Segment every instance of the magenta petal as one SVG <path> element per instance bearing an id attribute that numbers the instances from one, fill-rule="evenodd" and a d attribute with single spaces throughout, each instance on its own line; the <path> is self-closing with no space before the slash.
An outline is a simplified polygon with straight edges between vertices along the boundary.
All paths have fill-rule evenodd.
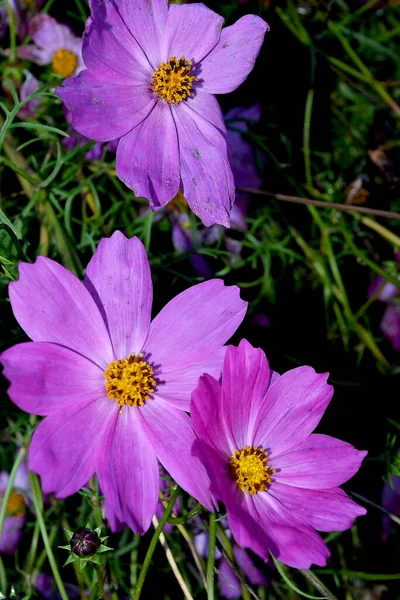
<path id="1" fill-rule="evenodd" d="M 159 381 L 157 385 L 157 394 L 167 401 L 173 406 L 182 410 L 189 412 L 190 408 L 191 394 L 196 387 L 201 376 L 206 373 L 217 379 L 220 377 L 227 347 L 223 347 L 215 353 L 211 355 L 204 360 L 190 367 L 169 373 L 163 381 Z"/>
<path id="2" fill-rule="evenodd" d="M 105 394 L 105 383 L 103 371 L 94 363 L 77 353 L 58 345 L 44 342 L 30 342 L 16 345 L 2 353 L 1 360 L 4 367 L 3 374 L 11 383 L 8 393 L 12 401 L 24 411 L 38 415 L 47 415 L 55 410 L 69 407 L 75 402 L 86 404 L 101 397 Z"/>
<path id="3" fill-rule="evenodd" d="M 102 449 L 97 471 L 100 485 L 106 500 L 106 516 L 115 523 L 115 519 L 128 525 L 136 533 L 142 534 L 147 531 L 157 507 L 159 487 L 159 470 L 156 455 L 144 429 L 145 425 L 140 409 L 133 407 L 122 407 L 122 414 L 118 414 L 118 407 L 115 403 L 116 415 L 113 427 L 109 429 L 108 438 L 103 440 Z"/>
<path id="4" fill-rule="evenodd" d="M 86 272 L 85 284 L 99 308 L 106 323 L 117 359 L 123 359 L 133 353 L 139 354 L 146 339 L 150 325 L 152 301 L 152 286 L 151 275 L 147 256 L 144 246 L 138 238 L 127 239 L 121 232 L 117 231 L 109 239 L 105 238 L 101 240 L 95 253 L 88 265 Z"/>
<path id="5" fill-rule="evenodd" d="M 253 348 L 247 340 L 243 339 L 237 348 L 233 346 L 228 346 L 224 365 L 222 381 L 222 410 L 227 426 L 235 445 L 235 449 L 240 449 L 245 446 L 251 446 L 253 442 L 253 433 L 256 426 L 256 418 L 258 409 L 262 402 L 268 387 L 270 378 L 270 369 L 264 352 L 259 348 Z"/>
<path id="6" fill-rule="evenodd" d="M 146 424 L 146 430 L 155 452 L 160 462 L 179 486 L 200 502 L 209 510 L 213 511 L 213 501 L 209 491 L 210 482 L 205 468 L 200 460 L 192 454 L 192 446 L 196 439 L 189 416 L 181 410 L 176 409 L 165 402 L 156 398 L 152 401 L 149 401 L 140 409 Z"/>
<path id="7" fill-rule="evenodd" d="M 267 583 L 266 577 L 264 575 L 255 565 L 249 554 L 245 549 L 235 546 L 233 550 L 235 558 L 247 579 L 249 580 L 251 584 L 259 586 L 265 586 Z"/>
<path id="8" fill-rule="evenodd" d="M 153 208 L 159 208 L 174 198 L 178 191 L 180 182 L 178 144 L 177 133 L 169 105 L 159 100 L 148 116 L 136 127 L 120 140 L 117 150 L 117 160 L 116 167 L 119 178 L 134 192 L 137 197 L 144 197 L 148 199 Z"/>
<path id="9" fill-rule="evenodd" d="M 256 419 L 258 424 L 255 428 L 253 443 L 273 451 L 273 455 L 276 456 L 292 448 L 302 441 L 312 432 L 319 422 L 333 395 L 333 388 L 327 382 L 328 374 L 317 374 L 312 367 L 298 367 L 285 373 L 272 383 L 260 408 Z"/>
<path id="10" fill-rule="evenodd" d="M 86 68 L 92 70 L 101 79 L 109 85 L 135 83 L 149 84 L 153 71 L 144 51 L 135 39 L 120 14 L 120 7 L 124 2 L 115 3 L 108 0 L 92 6 L 92 18 L 88 20 L 83 43 L 83 57 Z"/>
<path id="11" fill-rule="evenodd" d="M 153 68 L 156 69 L 161 61 L 161 47 L 166 27 L 168 8 L 168 4 L 167 0 L 146 0 L 146 2 L 141 2 L 129 0 L 111 0 L 112 4 L 117 8 L 126 25 L 140 46 L 144 51 Z"/>
<path id="12" fill-rule="evenodd" d="M 233 334 L 242 321 L 248 304 L 240 299 L 238 286 L 225 286 L 223 280 L 215 279 L 191 287 L 172 299 L 160 312 L 151 323 L 149 335 L 145 345 L 145 351 L 151 354 L 151 360 L 153 365 L 161 365 L 161 372 L 163 376 L 167 373 L 196 365 L 220 349 Z"/>
<path id="13" fill-rule="evenodd" d="M 59 498 L 64 498 L 75 493 L 88 482 L 95 472 L 100 451 L 103 445 L 105 433 L 112 423 L 112 414 L 118 409 L 117 404 L 107 398 L 103 398 L 90 403 L 82 402 L 67 409 L 66 407 L 46 417 L 37 428 L 33 435 L 29 451 L 29 469 L 40 475 L 44 493 L 54 493 Z"/>
<path id="14" fill-rule="evenodd" d="M 330 553 L 322 538 L 308 525 L 299 519 L 266 491 L 252 496 L 247 496 L 248 500 L 247 504 L 253 517 L 270 536 L 277 548 L 277 551 L 270 550 L 280 561 L 294 568 L 309 569 L 313 563 L 319 566 L 325 566 Z"/>
<path id="15" fill-rule="evenodd" d="M 187 99 L 187 106 L 198 115 L 202 117 L 219 130 L 222 134 L 226 135 L 227 132 L 223 115 L 217 99 L 213 95 L 199 91 L 197 91 Z M 229 139 L 229 132 L 228 137 Z"/>
<path id="16" fill-rule="evenodd" d="M 178 106 L 172 108 L 179 139 L 179 144 L 181 171 L 181 185 L 183 193 L 194 213 L 201 218 L 204 225 L 208 227 L 216 223 L 229 227 L 230 223 L 229 215 L 235 196 L 235 189 L 232 171 L 229 163 L 226 139 L 219 130 L 191 109 L 189 104 L 182 103 Z"/>
<path id="17" fill-rule="evenodd" d="M 218 45 L 201 61 L 201 69 L 198 77 L 203 91 L 213 94 L 228 93 L 237 88 L 247 77 L 252 70 L 264 39 L 265 34 L 269 28 L 266 22 L 258 16 L 252 15 L 245 15 L 233 25 L 222 30 Z"/>
<path id="18" fill-rule="evenodd" d="M 304 521 L 317 530 L 326 532 L 337 531 L 342 531 L 351 527 L 356 517 L 366 514 L 366 509 L 353 502 L 340 488 L 336 488 L 324 490 L 313 490 L 294 487 L 279 483 L 275 480 L 269 492 L 273 496 L 298 518 Z"/>
<path id="19" fill-rule="evenodd" d="M 274 449 L 273 458 L 273 465 L 277 472 L 274 477 L 278 481 L 285 484 L 302 488 L 319 489 L 329 489 L 342 484 L 352 477 L 358 470 L 363 459 L 366 455 L 367 451 L 358 451 L 350 444 L 329 436 L 318 434 L 313 434 L 290 451 L 277 455 Z"/>
<path id="20" fill-rule="evenodd" d="M 0 540 L 0 554 L 15 555 L 16 552 L 23 533 L 23 528 L 26 520 L 26 516 L 18 517 L 9 517 L 4 519 L 2 532 Z"/>
<path id="21" fill-rule="evenodd" d="M 14 315 L 20 325 L 33 341 L 52 342 L 68 347 L 85 356 L 103 368 L 113 361 L 112 347 L 106 327 L 94 301 L 81 282 L 69 271 L 51 259 L 38 257 L 34 264 L 21 263 L 19 267 L 20 280 L 9 285 L 9 294 Z"/>
<path id="22" fill-rule="evenodd" d="M 171 4 L 169 8 L 165 36 L 163 42 L 163 54 L 164 60 L 169 60 L 170 57 L 174 56 L 179 59 L 182 55 L 187 60 L 192 61 L 195 65 L 214 48 L 220 39 L 221 31 L 224 21 L 222 17 L 201 3 L 195 3 L 193 4 Z"/>
<path id="23" fill-rule="evenodd" d="M 218 582 L 220 590 L 221 596 L 228 599 L 241 598 L 241 589 L 240 582 L 235 574 L 233 570 L 226 560 L 223 557 L 218 565 Z"/>
<path id="24" fill-rule="evenodd" d="M 90 72 L 86 70 L 81 72 L 78 76 L 65 81 L 63 87 L 57 88 L 56 92 L 65 104 L 72 114 L 72 125 L 82 135 L 99 142 L 109 141 L 123 136 L 140 123 L 150 112 L 155 102 L 152 94 L 148 86 L 129 84 L 120 85 L 111 83 L 105 83 Z"/>

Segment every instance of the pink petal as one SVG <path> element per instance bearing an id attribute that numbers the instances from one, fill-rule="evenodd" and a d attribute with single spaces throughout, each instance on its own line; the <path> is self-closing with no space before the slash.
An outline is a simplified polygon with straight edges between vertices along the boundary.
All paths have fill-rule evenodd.
<path id="1" fill-rule="evenodd" d="M 78 76 L 65 81 L 63 87 L 57 88 L 56 92 L 72 114 L 72 125 L 80 133 L 91 139 L 100 142 L 108 141 L 123 136 L 145 119 L 153 107 L 155 100 L 148 86 L 129 84 L 120 85 L 109 83 L 105 83 L 89 71 L 84 70 Z"/>
<path id="2" fill-rule="evenodd" d="M 209 491 L 210 482 L 205 468 L 198 458 L 192 454 L 192 446 L 196 439 L 189 416 L 181 410 L 176 409 L 156 397 L 153 401 L 149 401 L 140 409 L 145 421 L 147 434 L 157 456 L 161 463 L 178 485 L 200 502 L 209 510 L 213 511 L 213 501 Z"/>
<path id="3" fill-rule="evenodd" d="M 53 342 L 74 350 L 104 368 L 114 359 L 110 340 L 106 327 L 94 301 L 83 285 L 73 274 L 53 260 L 39 256 L 34 264 L 21 263 L 19 267 L 20 280 L 9 285 L 9 293 L 14 316 L 27 335 L 34 341 Z"/>
<path id="4" fill-rule="evenodd" d="M 227 132 L 223 115 L 217 99 L 213 95 L 196 90 L 191 96 L 187 98 L 186 102 L 189 108 L 201 117 L 207 120 L 212 125 L 218 129 L 225 136 Z"/>
<path id="5" fill-rule="evenodd" d="M 217 567 L 219 572 L 218 575 L 218 582 L 220 590 L 221 596 L 228 599 L 241 598 L 242 596 L 240 582 L 237 577 L 232 568 L 223 557 Z"/>
<path id="6" fill-rule="evenodd" d="M 136 127 L 120 140 L 117 150 L 117 173 L 120 179 L 134 192 L 137 197 L 144 197 L 148 199 L 153 208 L 161 207 L 174 198 L 178 191 L 180 182 L 178 146 L 178 141 L 176 129 L 169 105 L 159 100 L 145 119 Z"/>
<path id="7" fill-rule="evenodd" d="M 229 215 L 235 196 L 235 190 L 233 176 L 229 162 L 227 146 L 225 138 L 211 123 L 190 109 L 190 103 L 182 103 L 172 108 L 178 134 L 181 170 L 181 188 L 184 195 L 194 213 L 201 218 L 204 225 L 208 227 L 217 223 L 229 227 Z"/>
<path id="8" fill-rule="evenodd" d="M 75 406 L 57 411 L 46 417 L 37 428 L 32 438 L 29 453 L 29 469 L 40 475 L 44 493 L 54 493 L 59 498 L 64 498 L 75 493 L 88 482 L 95 472 L 100 451 L 102 447 L 105 433 L 112 425 L 113 413 L 118 412 L 118 405 L 108 398 L 103 398 L 89 403 L 82 402 Z"/>
<path id="9" fill-rule="evenodd" d="M 91 6 L 92 18 L 87 22 L 83 45 L 83 57 L 86 68 L 92 70 L 98 78 L 111 86 L 115 84 L 149 84 L 152 76 L 153 70 L 145 54 L 145 50 L 132 35 L 126 23 L 120 13 L 124 3 L 120 1 L 117 3 L 107 0 Z"/>
<path id="10" fill-rule="evenodd" d="M 328 374 L 318 374 L 310 367 L 300 367 L 291 370 L 279 377 L 269 388 L 263 403 L 260 408 L 257 417 L 258 426 L 255 427 L 253 444 L 271 450 L 271 456 L 276 456 L 294 447 L 311 433 L 319 422 L 333 395 L 333 388 L 327 382 Z"/>
<path id="11" fill-rule="evenodd" d="M 317 530 L 326 532 L 337 531 L 342 531 L 351 527 L 356 517 L 366 514 L 366 509 L 353 502 L 340 488 L 336 488 L 324 490 L 312 490 L 299 488 L 282 484 L 275 480 L 270 488 L 269 492 L 277 501 L 281 503 L 293 514 Z"/>
<path id="12" fill-rule="evenodd" d="M 330 553 L 322 538 L 308 525 L 297 518 L 295 514 L 286 508 L 267 492 L 262 492 L 252 496 L 246 495 L 247 505 L 253 517 L 264 531 L 269 534 L 278 551 L 271 550 L 275 557 L 285 564 L 295 568 L 308 569 L 313 564 L 320 566 L 325 566 Z"/>
<path id="13" fill-rule="evenodd" d="M 225 421 L 224 415 L 221 410 L 221 385 L 212 377 L 206 374 L 200 378 L 197 388 L 193 391 L 190 409 L 193 425 L 196 435 L 201 441 L 218 451 L 222 458 L 221 469 L 226 471 L 226 466 L 229 461 L 229 457 L 235 452 L 236 448 Z M 200 448 L 200 455 L 203 450 Z"/>
<path id="14" fill-rule="evenodd" d="M 146 0 L 146 2 L 132 2 L 132 0 L 111 0 L 113 5 L 116 6 L 127 27 L 145 53 L 154 70 L 157 68 L 161 61 L 161 45 L 166 25 L 168 9 L 168 5 L 167 0 Z"/>
<path id="15" fill-rule="evenodd" d="M 52 54 L 59 49 L 64 47 L 65 38 L 71 35 L 71 31 L 67 26 L 59 24 L 55 19 L 44 13 L 39 13 L 32 18 L 29 22 L 29 34 L 35 43 Z"/>
<path id="16" fill-rule="evenodd" d="M 0 553 L 14 556 L 17 551 L 19 544 L 23 534 L 23 530 L 26 520 L 26 515 L 21 517 L 7 517 L 4 519 L 1 537 L 0 540 Z"/>
<path id="17" fill-rule="evenodd" d="M 105 395 L 105 383 L 103 370 L 92 362 L 81 355 L 59 345 L 43 342 L 30 342 L 16 345 L 2 353 L 1 360 L 4 367 L 3 374 L 11 383 L 8 393 L 12 401 L 24 411 L 38 415 L 46 415 L 58 409 L 68 408 L 75 403 L 89 403 Z"/>
<path id="18" fill-rule="evenodd" d="M 103 440 L 102 449 L 97 471 L 100 485 L 106 500 L 106 516 L 113 522 L 117 520 L 128 525 L 136 533 L 142 534 L 147 531 L 157 507 L 159 487 L 159 471 L 156 455 L 152 447 L 145 430 L 145 425 L 141 410 L 135 407 L 122 407 L 122 414 L 117 414 L 116 418 L 107 438 Z"/>
<path id="19" fill-rule="evenodd" d="M 237 88 L 247 77 L 253 68 L 256 59 L 260 51 L 265 35 L 269 28 L 264 20 L 254 15 L 245 15 L 233 25 L 222 30 L 219 42 L 215 48 L 201 61 L 201 68 L 198 76 L 202 91 L 213 94 L 228 93 Z"/>
<path id="20" fill-rule="evenodd" d="M 189 5 L 181 5 L 171 4 L 169 8 L 164 40 L 162 55 L 166 61 L 173 56 L 177 58 L 183 57 L 187 60 L 191 61 L 196 64 L 214 48 L 220 39 L 221 31 L 224 21 L 223 17 L 211 10 L 201 3 L 196 3 Z"/>
<path id="21" fill-rule="evenodd" d="M 350 444 L 329 436 L 318 434 L 313 434 L 290 451 L 276 456 L 274 451 L 272 459 L 274 467 L 277 471 L 274 478 L 281 483 L 302 488 L 321 489 L 329 489 L 342 484 L 352 477 L 360 469 L 361 462 L 366 455 L 367 451 L 358 451 Z"/>
<path id="22" fill-rule="evenodd" d="M 45 65 L 51 63 L 54 52 L 47 48 L 43 48 L 39 47 L 34 44 L 26 44 L 28 45 L 17 47 L 17 56 L 23 59 L 29 60 L 39 65 Z"/>
<path id="23" fill-rule="evenodd" d="M 217 379 L 220 377 L 227 347 L 223 347 L 215 353 L 208 357 L 204 360 L 190 367 L 181 370 L 168 373 L 164 380 L 157 383 L 157 395 L 161 397 L 173 406 L 182 410 L 189 411 L 192 392 L 196 387 L 201 376 L 206 373 Z"/>
<path id="24" fill-rule="evenodd" d="M 97 249 L 86 270 L 85 285 L 95 301 L 106 323 L 117 359 L 123 359 L 134 353 L 139 354 L 147 337 L 150 325 L 152 301 L 152 285 L 150 269 L 146 252 L 144 246 L 138 238 L 127 239 L 121 232 L 117 231 L 109 239 L 105 238 L 101 240 Z"/>
<path id="25" fill-rule="evenodd" d="M 155 318 L 151 324 L 149 335 L 145 345 L 145 351 L 151 354 L 151 360 L 153 365 L 160 365 L 160 371 L 163 376 L 167 373 L 196 365 L 201 362 L 221 348 L 236 330 L 242 321 L 248 304 L 240 299 L 238 286 L 225 286 L 223 280 L 215 279 L 191 287 L 177 296 L 168 303 Z"/>
<path id="26" fill-rule="evenodd" d="M 247 340 L 243 339 L 237 348 L 233 346 L 228 347 L 223 370 L 222 381 L 222 412 L 229 431 L 235 445 L 235 450 L 252 444 L 253 438 L 253 432 L 256 427 L 256 418 L 258 409 L 262 402 L 269 385 L 270 373 L 268 362 L 264 353 L 260 348 L 253 348 Z"/>

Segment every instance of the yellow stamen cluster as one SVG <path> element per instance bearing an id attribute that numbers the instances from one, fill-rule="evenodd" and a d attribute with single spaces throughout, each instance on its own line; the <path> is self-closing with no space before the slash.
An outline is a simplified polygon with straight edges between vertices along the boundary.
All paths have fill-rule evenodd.
<path id="1" fill-rule="evenodd" d="M 271 481 L 271 476 L 276 470 L 268 468 L 268 453 L 263 450 L 263 448 L 256 446 L 249 447 L 245 446 L 240 450 L 236 450 L 229 460 L 229 471 L 231 478 L 235 481 L 242 491 L 246 491 L 250 494 L 254 494 L 266 490 Z"/>
<path id="2" fill-rule="evenodd" d="M 75 71 L 78 64 L 78 58 L 76 54 L 69 50 L 65 49 L 60 49 L 55 52 L 52 58 L 52 67 L 54 72 L 59 75 L 63 77 L 68 77 L 72 75 Z"/>
<path id="3" fill-rule="evenodd" d="M 142 360 L 143 354 L 136 355 L 132 353 L 128 358 L 112 362 L 104 372 L 104 376 L 106 380 L 106 388 L 108 397 L 117 401 L 119 406 L 143 406 L 155 388 L 156 382 L 153 376 L 153 369 L 147 362 Z"/>
<path id="4" fill-rule="evenodd" d="M 12 491 L 10 495 L 7 503 L 6 512 L 6 517 L 14 517 L 16 518 L 24 516 L 26 506 L 24 498 L 22 495 L 14 491 Z"/>
<path id="5" fill-rule="evenodd" d="M 196 77 L 190 75 L 192 62 L 182 57 L 179 60 L 175 57 L 171 57 L 168 63 L 160 63 L 157 70 L 154 72 L 151 84 L 153 91 L 162 99 L 169 103 L 177 104 L 190 95 L 193 81 L 197 81 Z"/>

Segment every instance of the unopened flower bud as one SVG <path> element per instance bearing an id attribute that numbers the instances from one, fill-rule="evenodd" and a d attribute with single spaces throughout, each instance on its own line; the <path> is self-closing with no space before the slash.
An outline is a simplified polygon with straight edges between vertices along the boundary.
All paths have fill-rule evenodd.
<path id="1" fill-rule="evenodd" d="M 86 528 L 83 528 L 74 533 L 70 539 L 70 543 L 71 551 L 79 557 L 82 558 L 87 558 L 95 555 L 100 547 L 101 542 L 99 537 L 96 532 Z"/>

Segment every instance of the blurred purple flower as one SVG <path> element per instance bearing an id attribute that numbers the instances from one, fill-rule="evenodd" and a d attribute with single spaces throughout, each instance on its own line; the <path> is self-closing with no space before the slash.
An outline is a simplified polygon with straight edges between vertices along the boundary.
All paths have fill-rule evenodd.
<path id="1" fill-rule="evenodd" d="M 34 587 L 37 592 L 46 600 L 62 600 L 61 596 L 54 581 L 53 577 L 43 573 L 39 573 L 36 578 L 34 583 Z M 64 582 L 64 584 L 69 600 L 80 600 L 81 594 L 79 587 L 73 584 Z"/>
<path id="2" fill-rule="evenodd" d="M 30 19 L 44 4 L 44 0 L 8 0 L 9 5 L 15 17 L 18 37 L 23 41 L 28 32 L 27 25 Z M 2 37 L 8 28 L 9 22 L 8 13 L 6 8 L 3 4 L 0 8 L 0 37 Z"/>
<path id="3" fill-rule="evenodd" d="M 393 348 L 400 353 L 400 287 L 388 282 L 387 283 L 383 277 L 377 276 L 370 286 L 368 292 L 368 298 L 378 293 L 377 299 L 387 304 L 380 325 L 383 334 L 392 344 Z M 400 250 L 396 255 L 396 261 L 399 274 L 400 276 Z"/>
<path id="4" fill-rule="evenodd" d="M 222 280 L 216 279 L 191 287 L 171 300 L 151 323 L 152 283 L 148 259 L 143 245 L 138 238 L 126 239 L 122 233 L 116 231 L 111 238 L 102 240 L 88 266 L 84 286 L 73 274 L 51 259 L 39 257 L 34 264 L 20 263 L 19 280 L 10 284 L 9 293 L 13 312 L 19 324 L 33 341 L 16 345 L 1 354 L 5 375 L 11 383 L 9 394 L 13 402 L 26 412 L 45 416 L 33 435 L 29 453 L 29 468 L 40 475 L 44 493 L 54 492 L 59 499 L 76 493 L 96 472 L 105 498 L 106 515 L 112 527 L 125 522 L 136 532 L 146 532 L 156 510 L 160 483 L 158 459 L 178 485 L 212 510 L 208 478 L 200 461 L 190 453 L 195 437 L 188 414 L 191 394 L 201 374 L 207 372 L 219 378 L 225 353 L 224 345 L 243 320 L 247 304 L 241 300 L 237 286 L 225 287 Z"/>
<path id="5" fill-rule="evenodd" d="M 44 65 L 51 64 L 54 72 L 63 77 L 68 77 L 75 74 L 76 76 L 84 67 L 82 56 L 82 40 L 74 35 L 68 26 L 58 23 L 55 19 L 44 13 L 40 13 L 31 19 L 28 26 L 28 32 L 35 43 L 24 46 L 18 47 L 18 55 L 22 58 L 29 60 L 40 65 Z"/>
<path id="6" fill-rule="evenodd" d="M 400 477 L 391 474 L 391 481 L 386 481 L 383 488 L 382 495 L 382 506 L 389 512 L 397 516 L 400 516 Z M 383 518 L 383 525 L 382 540 L 385 541 L 388 539 L 390 531 L 390 518 L 386 514 Z"/>
<path id="7" fill-rule="evenodd" d="M 21 101 L 25 100 L 29 95 L 33 93 L 39 88 L 40 84 L 38 80 L 28 71 L 25 71 L 25 79 L 20 89 L 19 96 Z M 30 100 L 22 107 L 18 113 L 18 116 L 22 119 L 32 118 L 36 116 L 41 103 L 41 99 L 40 96 L 36 96 Z"/>
<path id="8" fill-rule="evenodd" d="M 22 462 L 16 474 L 12 491 L 7 504 L 5 521 L 4 519 L 2 534 L 0 541 L 0 553 L 14 555 L 17 550 L 23 531 L 23 527 L 25 523 L 27 507 L 30 499 L 30 490 L 28 474 L 26 463 Z M 3 470 L 0 474 L 0 505 L 1 503 L 9 481 L 9 473 Z"/>
<path id="9" fill-rule="evenodd" d="M 233 25 L 222 30 L 223 18 L 202 4 L 168 4 L 166 0 L 91 0 L 91 12 L 83 42 L 84 61 L 87 69 L 76 78 L 66 80 L 57 92 L 73 114 L 73 125 L 82 134 L 100 142 L 121 138 L 117 150 L 117 173 L 121 180 L 139 196 L 147 198 L 154 211 L 172 200 L 180 188 L 194 213 L 208 226 L 218 223 L 229 227 L 229 217 L 234 198 L 234 183 L 228 157 L 223 116 L 214 95 L 233 91 L 247 78 L 259 53 L 268 25 L 256 15 L 246 15 Z"/>
<path id="10" fill-rule="evenodd" d="M 341 531 L 350 527 L 356 516 L 365 514 L 366 510 L 355 503 L 338 487 L 356 473 L 366 452 L 356 450 L 352 445 L 326 435 L 312 434 L 329 403 L 333 393 L 332 387 L 327 384 L 327 374 L 318 374 L 310 367 L 299 367 L 281 375 L 271 372 L 263 350 L 254 348 L 244 339 L 237 348 L 228 346 L 222 374 L 222 384 L 209 375 L 203 375 L 192 395 L 191 411 L 194 428 L 198 438 L 192 450 L 205 464 L 211 481 L 211 493 L 225 504 L 229 526 L 236 541 L 241 547 L 249 548 L 268 561 L 269 550 L 282 562 L 296 568 L 308 568 L 313 564 L 324 566 L 330 551 L 316 531 Z"/>

